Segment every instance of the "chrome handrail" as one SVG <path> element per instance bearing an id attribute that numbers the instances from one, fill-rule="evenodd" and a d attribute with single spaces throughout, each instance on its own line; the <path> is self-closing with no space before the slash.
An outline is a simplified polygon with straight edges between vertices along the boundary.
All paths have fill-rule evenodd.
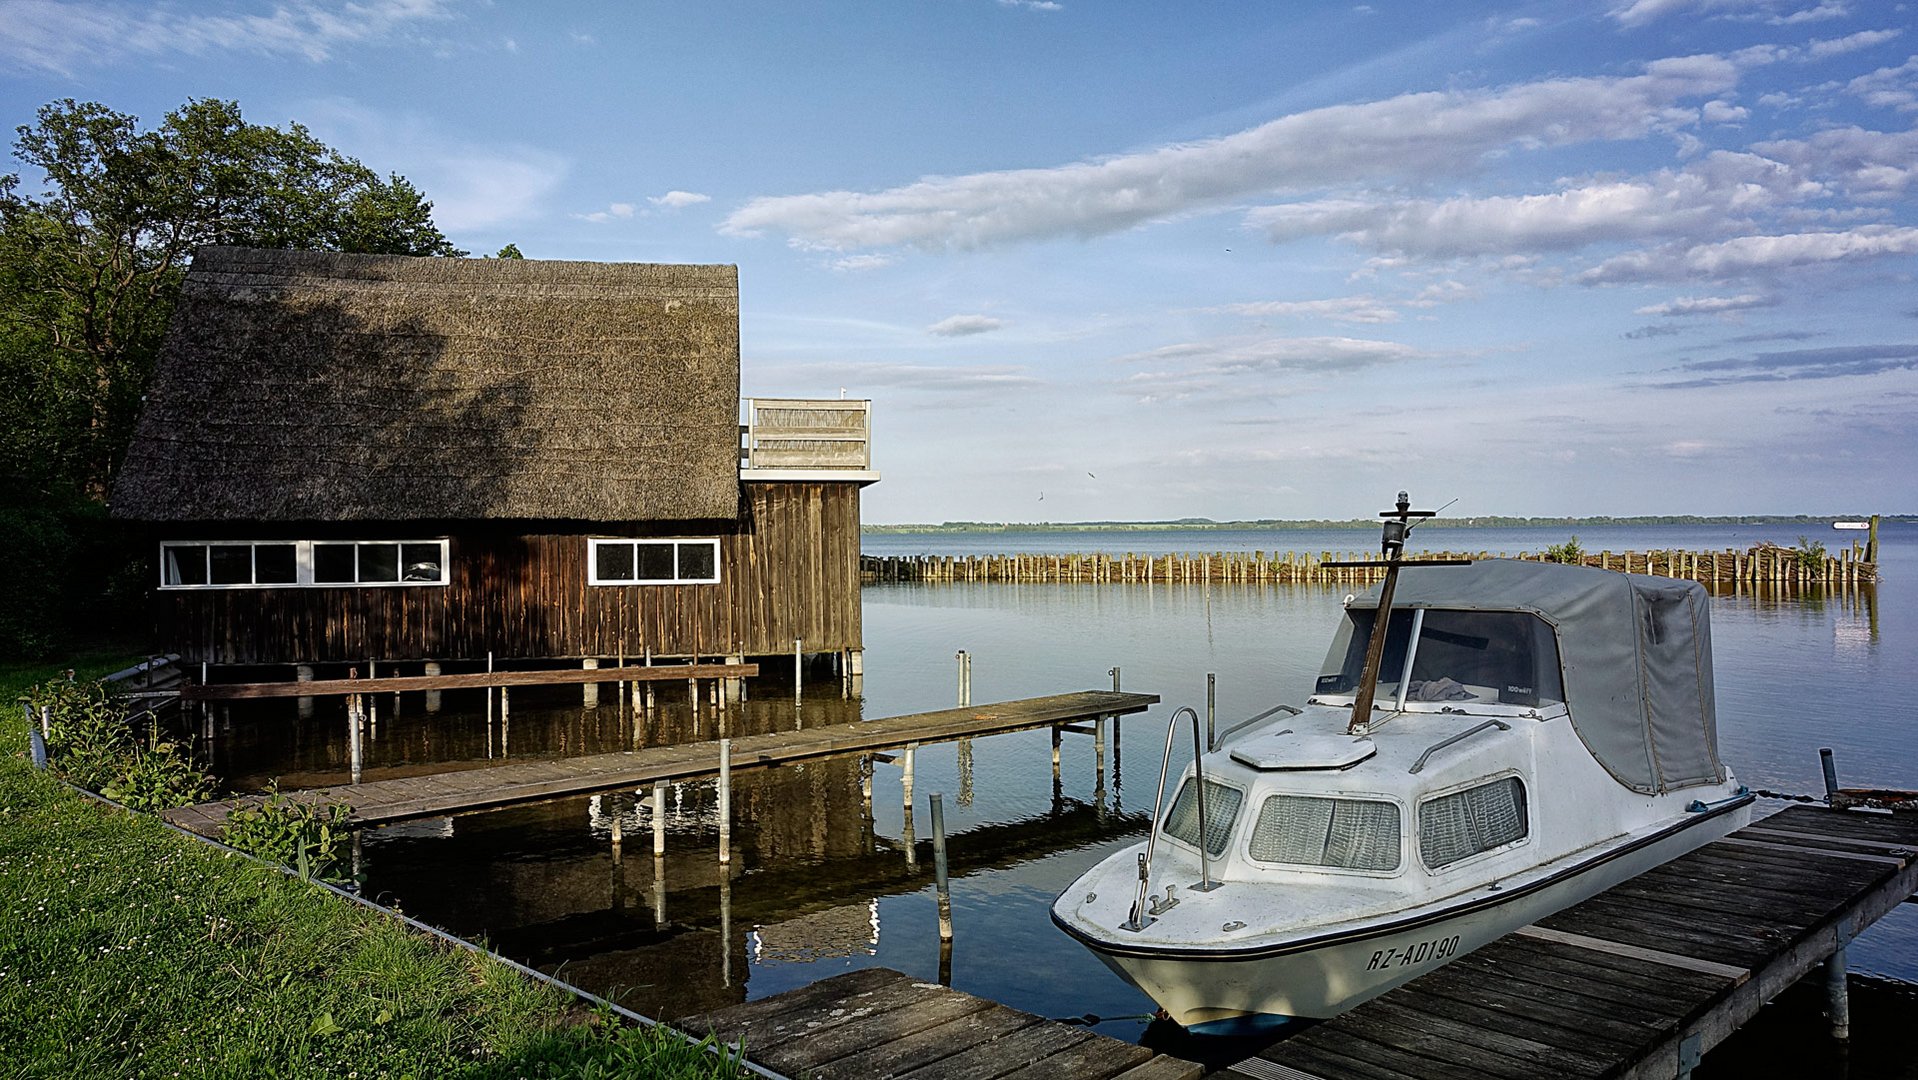
<path id="1" fill-rule="evenodd" d="M 1408 771 L 1408 774 L 1415 775 L 1421 772 L 1429 758 L 1436 752 L 1485 730 L 1496 727 L 1501 730 L 1509 730 L 1511 725 L 1499 720 L 1488 720 L 1476 726 L 1442 740 L 1426 749 Z"/>
<path id="2" fill-rule="evenodd" d="M 1135 932 L 1145 929 L 1153 921 L 1146 906 L 1150 871 L 1160 827 L 1165 781 L 1168 773 L 1174 735 L 1181 715 L 1189 716 L 1192 720 L 1195 777 L 1198 805 L 1198 844 L 1202 873 L 1199 891 L 1206 892 L 1216 887 L 1210 880 L 1205 830 L 1206 826 L 1205 784 L 1202 758 L 1204 751 L 1199 716 L 1191 706 L 1184 706 L 1175 711 L 1169 722 L 1151 825 L 1146 850 L 1138 856 L 1139 883 L 1138 890 L 1127 921 L 1120 927 Z"/>
<path id="3" fill-rule="evenodd" d="M 1217 735 L 1211 749 L 1215 750 L 1230 736 L 1251 725 L 1267 719 L 1281 712 L 1296 716 L 1303 710 L 1289 704 L 1281 704 L 1237 723 Z"/>

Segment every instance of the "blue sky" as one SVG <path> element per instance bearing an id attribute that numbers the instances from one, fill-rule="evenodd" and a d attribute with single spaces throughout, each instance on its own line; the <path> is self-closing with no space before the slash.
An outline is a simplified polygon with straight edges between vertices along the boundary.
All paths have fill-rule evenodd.
<path id="1" fill-rule="evenodd" d="M 152 122 L 190 97 L 236 98 L 255 123 L 302 122 L 333 147 L 420 184 L 455 243 L 483 254 L 511 241 L 533 258 L 735 263 L 740 267 L 745 394 L 872 397 L 879 483 L 865 498 L 868 522 L 1369 516 L 1401 489 L 1462 514 L 1843 513 L 1918 512 L 1918 37 L 1910 4 L 1837 0 L 1601 0 L 1597 3 L 1137 3 L 1082 0 L 869 0 L 859 3 L 467 3 L 449 0 L 132 3 L 0 0 L 0 87 L 10 125 L 56 98 L 94 99 Z"/>

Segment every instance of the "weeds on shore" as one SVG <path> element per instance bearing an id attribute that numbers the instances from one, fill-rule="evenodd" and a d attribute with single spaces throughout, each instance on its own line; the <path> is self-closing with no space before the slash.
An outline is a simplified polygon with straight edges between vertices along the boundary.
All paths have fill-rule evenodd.
<path id="1" fill-rule="evenodd" d="M 302 879 L 318 879 L 338 883 L 345 880 L 345 853 L 351 834 L 346 825 L 352 809 L 344 803 L 315 803 L 293 798 L 279 792 L 276 784 L 261 804 L 237 808 L 225 819 L 220 840 L 237 849 L 295 869 Z"/>
<path id="2" fill-rule="evenodd" d="M 1582 564 L 1585 553 L 1579 543 L 1577 536 L 1573 535 L 1565 543 L 1549 545 L 1545 553 L 1545 560 L 1553 563 Z"/>

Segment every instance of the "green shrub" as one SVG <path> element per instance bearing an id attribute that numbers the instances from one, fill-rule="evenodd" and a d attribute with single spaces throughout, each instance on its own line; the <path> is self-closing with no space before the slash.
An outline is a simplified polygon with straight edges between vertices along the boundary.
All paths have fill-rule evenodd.
<path id="1" fill-rule="evenodd" d="M 147 748 L 134 743 L 129 755 L 121 761 L 117 774 L 99 793 L 134 810 L 152 812 L 204 802 L 213 796 L 214 780 L 199 768 L 189 750 L 174 742 L 160 741 Z"/>
<path id="2" fill-rule="evenodd" d="M 150 746 L 143 746 L 134 735 L 122 703 L 110 697 L 98 682 L 56 678 L 33 686 L 22 699 L 37 718 L 42 708 L 48 709 L 49 766 L 60 777 L 137 810 L 155 811 L 204 801 L 212 795 L 214 781 L 199 768 L 187 747 L 155 737 Z"/>
<path id="3" fill-rule="evenodd" d="M 256 806 L 237 805 L 223 824 L 221 840 L 232 847 L 297 870 L 301 877 L 344 882 L 344 858 L 350 835 L 346 823 L 352 809 L 344 803 L 317 804 L 282 795 L 274 785 L 265 800 Z"/>
<path id="4" fill-rule="evenodd" d="M 1566 543 L 1550 545 L 1545 552 L 1545 560 L 1556 563 L 1581 564 L 1585 554 L 1574 534 Z"/>
<path id="5" fill-rule="evenodd" d="M 1822 570 L 1828 555 L 1825 545 L 1820 541 L 1813 541 L 1802 535 L 1798 537 L 1798 545 L 1794 552 L 1797 561 L 1804 569 L 1812 571 Z"/>

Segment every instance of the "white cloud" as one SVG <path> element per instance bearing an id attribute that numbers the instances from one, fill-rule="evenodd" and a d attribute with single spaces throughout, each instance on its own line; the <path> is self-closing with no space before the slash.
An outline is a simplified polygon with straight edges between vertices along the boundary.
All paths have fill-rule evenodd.
<path id="1" fill-rule="evenodd" d="M 1779 0 L 1627 0 L 1613 7 L 1608 13 L 1623 28 L 1634 29 L 1674 14 L 1687 11 L 1747 20 L 1760 19 L 1773 25 L 1790 25 L 1841 17 L 1848 13 L 1848 7 L 1838 0 L 1825 0 L 1814 7 L 1779 12 L 1790 5 Z"/>
<path id="2" fill-rule="evenodd" d="M 1806 53 L 1811 60 L 1823 59 L 1871 47 L 1896 38 L 1904 32 L 1901 28 L 1862 31 L 1835 39 L 1814 39 L 1807 48 Z"/>
<path id="3" fill-rule="evenodd" d="M 807 364 L 803 372 L 809 381 L 856 387 L 862 392 L 869 387 L 950 394 L 1001 394 L 1006 390 L 1035 388 L 1044 384 L 1024 367 L 1009 365 L 958 367 L 893 363 L 823 362 Z"/>
<path id="4" fill-rule="evenodd" d="M 417 115 L 372 109 L 349 100 L 333 99 L 298 106 L 318 138 L 378 170 L 402 172 L 432 199 L 434 221 L 448 233 L 528 220 L 544 213 L 546 199 L 556 190 L 571 168 L 568 159 L 549 151 L 519 143 L 477 144 L 443 134 Z"/>
<path id="5" fill-rule="evenodd" d="M 1638 308 L 1635 313 L 1641 315 L 1668 317 L 1723 314 L 1744 310 L 1774 306 L 1780 301 L 1775 297 L 1757 294 L 1743 294 L 1731 297 L 1681 297 L 1664 303 Z"/>
<path id="6" fill-rule="evenodd" d="M 1751 148 L 1754 153 L 1790 166 L 1798 174 L 1825 187 L 1835 189 L 1852 198 L 1869 200 L 1895 197 L 1918 181 L 1918 129 L 1888 133 L 1850 127 L 1823 130 L 1805 139 L 1755 143 Z"/>
<path id="7" fill-rule="evenodd" d="M 1065 6 L 1055 0 L 997 0 L 1002 7 L 1018 8 L 1035 11 L 1052 12 L 1063 10 Z"/>
<path id="8" fill-rule="evenodd" d="M 1396 322 L 1401 317 L 1389 303 L 1369 295 L 1304 301 L 1267 301 L 1231 304 L 1205 309 L 1208 313 L 1236 314 L 1257 317 L 1316 317 L 1338 322 L 1373 324 Z"/>
<path id="9" fill-rule="evenodd" d="M 575 218 L 597 223 L 605 223 L 617 220 L 625 220 L 633 218 L 636 212 L 635 204 L 616 202 L 611 204 L 604 210 L 581 214 L 573 214 Z"/>
<path id="10" fill-rule="evenodd" d="M 1703 122 L 1715 124 L 1736 124 L 1748 118 L 1749 110 L 1722 100 L 1714 100 L 1705 103 L 1701 108 L 1700 115 Z"/>
<path id="11" fill-rule="evenodd" d="M 1689 98 L 1715 96 L 1735 86 L 1740 67 L 1730 59 L 1710 55 L 1655 60 L 1634 76 L 1553 79 L 1490 90 L 1434 91 L 1292 114 L 1233 135 L 1069 165 L 933 178 L 875 193 L 841 191 L 755 198 L 726 218 L 721 231 L 734 235 L 782 232 L 797 246 L 839 250 L 906 245 L 935 250 L 980 248 L 1002 243 L 1108 233 L 1270 191 L 1303 191 L 1332 184 L 1407 176 L 1422 178 L 1470 169 L 1490 153 L 1519 148 L 1634 138 L 1687 121 L 1692 114 L 1673 107 Z"/>
<path id="12" fill-rule="evenodd" d="M 678 209 L 710 201 L 710 195 L 678 190 L 672 190 L 660 196 L 648 197 L 648 202 L 656 206 L 661 206 L 671 209 Z"/>
<path id="13" fill-rule="evenodd" d="M 1689 246 L 1677 245 L 1618 256 L 1578 276 L 1585 284 L 1609 284 L 1634 281 L 1726 278 L 1799 266 L 1918 252 L 1918 228 L 1871 225 L 1846 231 L 1765 236 L 1746 236 L 1716 243 Z"/>
<path id="14" fill-rule="evenodd" d="M 1112 362 L 1141 369 L 1123 379 L 1118 389 L 1145 402 L 1246 394 L 1282 395 L 1310 388 L 1313 380 L 1348 374 L 1370 368 L 1412 361 L 1428 355 L 1413 347 L 1395 342 L 1344 337 L 1277 338 L 1240 336 L 1176 344 L 1117 357 Z"/>
<path id="15" fill-rule="evenodd" d="M 1907 111 L 1918 109 L 1918 55 L 1913 55 L 1902 66 L 1881 68 L 1869 74 L 1852 79 L 1845 88 L 1871 106 Z"/>
<path id="16" fill-rule="evenodd" d="M 1001 329 L 1004 325 L 1003 320 L 979 314 L 956 314 L 927 327 L 928 332 L 937 336 L 952 337 L 969 336 L 987 333 Z"/>
<path id="17" fill-rule="evenodd" d="M 828 268 L 836 272 L 860 272 L 882 268 L 892 264 L 896 261 L 892 256 L 880 254 L 861 254 L 833 260 L 827 264 Z"/>
<path id="18" fill-rule="evenodd" d="M 453 17 L 447 0 L 292 0 L 274 5 L 269 14 L 204 14 L 126 3 L 11 0 L 0 6 L 0 66 L 71 74 L 75 69 L 106 66 L 130 56 L 205 55 L 227 52 L 302 58 L 311 62 L 327 61 L 339 47 L 363 43 L 386 44 L 405 40 L 410 27 Z"/>

